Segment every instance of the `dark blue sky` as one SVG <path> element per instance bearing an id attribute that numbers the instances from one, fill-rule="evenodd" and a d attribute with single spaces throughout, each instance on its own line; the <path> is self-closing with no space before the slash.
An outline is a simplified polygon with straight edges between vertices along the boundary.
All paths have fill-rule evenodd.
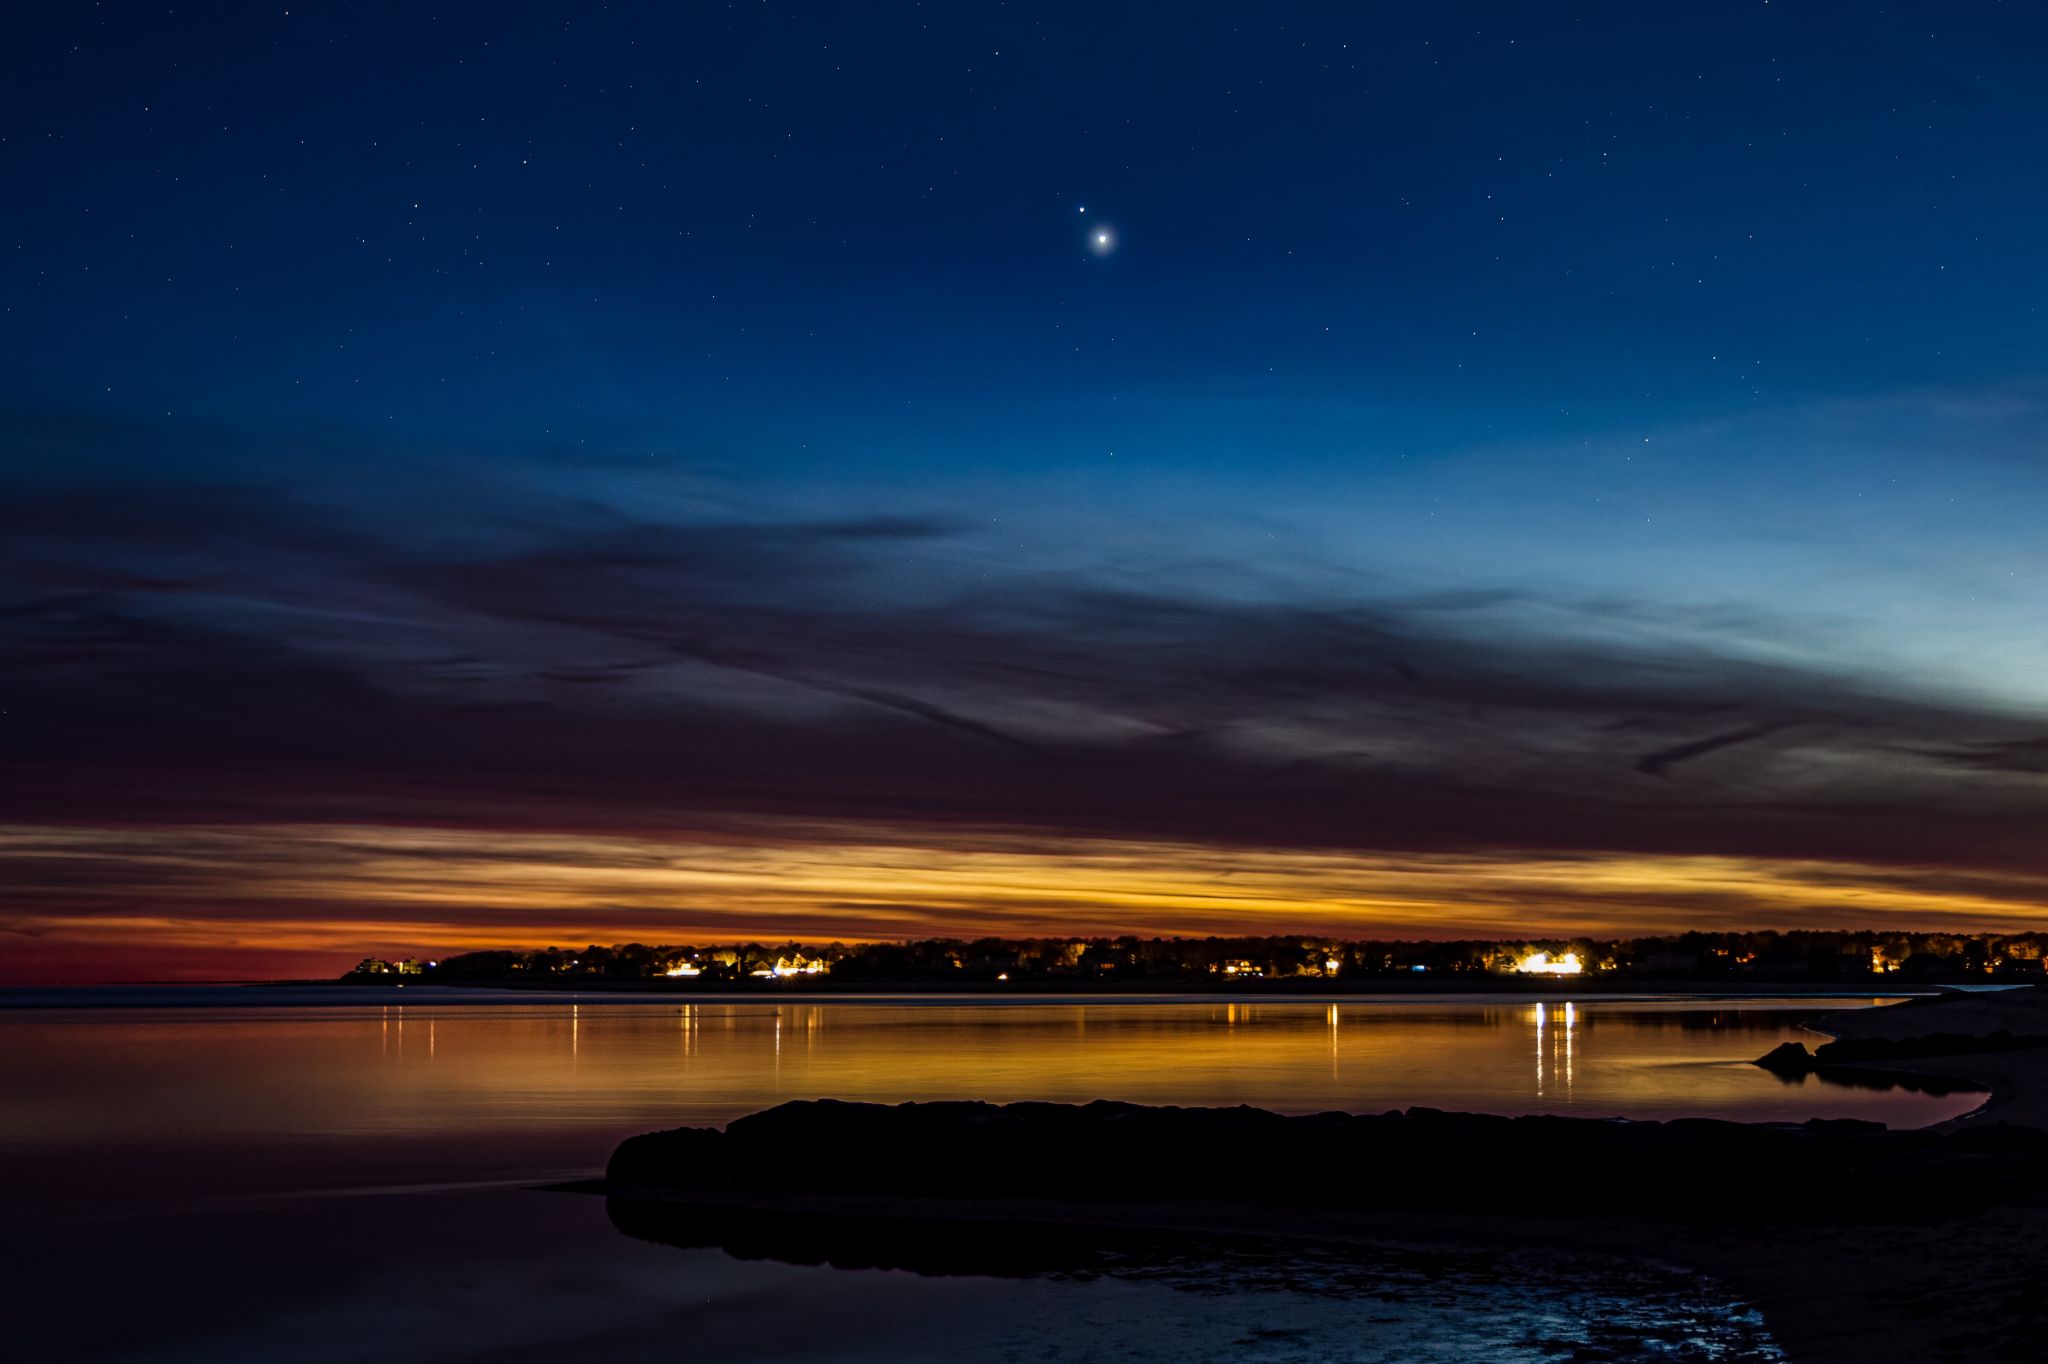
<path id="1" fill-rule="evenodd" d="M 2042 600 L 2048 341 L 2043 323 L 2047 19 L 2023 6 L 1041 6 L 1021 5 L 349 6 L 50 6 L 19 21 L 0 65 L 0 719 L 21 828 L 355 822 L 676 834 L 747 820 L 885 826 L 894 837 L 1166 838 L 1194 846 L 1852 862 L 2048 876 L 2033 845 L 2048 679 Z M 22 934 L 113 910 L 54 889 Z M 79 866 L 101 888 L 126 875 L 112 852 Z"/>
<path id="2" fill-rule="evenodd" d="M 565 12 L 552 6 L 235 8 L 191 15 L 120 4 L 47 11 L 15 43 L 6 98 L 8 384 L 16 402 L 259 427 L 319 426 L 399 443 L 592 444 L 789 467 L 1054 468 L 1090 460 L 1108 435 L 1171 467 L 1287 458 L 1345 464 L 1484 441 L 1602 434 L 1916 387 L 2030 379 L 2042 363 L 2038 68 L 2044 26 L 2023 7 L 1604 6 L 1534 15 L 1525 8 L 1201 7 L 829 6 L 741 5 Z M 1214 418 L 1218 402 L 1300 405 L 1323 419 L 1306 431 Z M 1121 230 L 1114 257 L 1088 257 L 1083 232 L 1097 219 Z"/>

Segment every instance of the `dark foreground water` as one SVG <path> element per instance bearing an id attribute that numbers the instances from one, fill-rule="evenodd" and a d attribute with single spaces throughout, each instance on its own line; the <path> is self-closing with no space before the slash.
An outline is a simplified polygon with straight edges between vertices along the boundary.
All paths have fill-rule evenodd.
<path id="1" fill-rule="evenodd" d="M 6 1168 L 0 1359 L 295 1360 L 1745 1360 L 1778 1358 L 1762 1325 L 1721 1287 L 1673 1267 L 1546 1255 L 1398 1252 L 1240 1241 L 1127 1247 L 1030 1279 L 785 1265 L 647 1243 L 614 1230 L 601 1199 L 527 1187 L 596 1172 L 618 1138 L 657 1126 L 721 1121 L 790 1097 L 1095 1099 L 1368 1111 L 1404 1106 L 1666 1117 L 1692 1112 L 1763 1120 L 1850 1115 L 1915 1126 L 1967 1110 L 1975 1098 L 1780 1082 L 1744 1064 L 1838 1001 L 1356 1002 L 929 1003 L 494 1003 L 409 992 L 407 1004 L 223 1007 L 207 995 L 170 1008 L 0 1009 L 0 1157 Z M 1569 1198 L 1570 1190 L 1503 1191 L 1503 1198 Z"/>

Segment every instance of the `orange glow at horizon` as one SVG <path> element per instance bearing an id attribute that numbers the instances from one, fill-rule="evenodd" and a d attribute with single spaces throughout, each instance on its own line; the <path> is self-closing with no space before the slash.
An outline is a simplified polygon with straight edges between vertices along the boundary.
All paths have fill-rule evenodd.
<path id="1" fill-rule="evenodd" d="M 152 952 L 231 962 L 244 953 L 321 958 L 337 973 L 362 955 L 439 955 L 490 947 L 804 939 L 853 941 L 931 936 L 1204 935 L 1295 933 L 1335 937 L 1464 937 L 1621 936 L 1699 928 L 1883 928 L 2024 932 L 2048 927 L 2048 883 L 1840 864 L 1709 857 L 1386 854 L 1231 848 L 1169 843 L 1055 841 L 963 832 L 915 843 L 901 831 L 851 825 L 757 828 L 679 839 L 320 825 L 124 829 L 16 826 L 0 829 L 0 866 L 15 891 L 0 913 L 0 932 L 29 949 L 90 961 L 95 951 L 146 963 Z"/>

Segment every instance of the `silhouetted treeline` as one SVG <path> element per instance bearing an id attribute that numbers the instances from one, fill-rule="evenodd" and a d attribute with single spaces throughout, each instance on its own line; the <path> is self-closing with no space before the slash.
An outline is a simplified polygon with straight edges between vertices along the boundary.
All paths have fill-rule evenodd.
<path id="1" fill-rule="evenodd" d="M 1755 931 L 1617 939 L 1448 940 L 1354 940 L 1288 935 L 1249 937 L 1165 938 L 1115 937 L 938 939 L 860 944 L 757 943 L 653 946 L 642 944 L 473 952 L 434 961 L 367 959 L 348 974 L 350 979 L 423 976 L 445 981 L 522 980 L 663 980 L 678 983 L 796 980 L 854 982 L 1237 981 L 1514 973 L 1542 952 L 1554 963 L 1569 957 L 1583 975 L 1702 979 L 1746 977 L 1821 980 L 2040 978 L 2048 935 L 1978 935 L 1865 931 Z"/>

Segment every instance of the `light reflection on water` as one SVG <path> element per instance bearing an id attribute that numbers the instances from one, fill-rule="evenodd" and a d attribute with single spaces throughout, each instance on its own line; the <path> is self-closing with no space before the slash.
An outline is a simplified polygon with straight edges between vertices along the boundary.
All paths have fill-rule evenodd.
<path id="1" fill-rule="evenodd" d="M 620 1138 L 656 1127 L 720 1122 L 792 1098 L 1121 1100 L 1186 1106 L 1247 1104 L 1288 1112 L 1408 1108 L 1664 1118 L 1702 1114 L 1760 1121 L 1853 1116 L 1913 1127 L 1968 1111 L 1975 1097 L 1783 1081 L 1745 1063 L 1788 1038 L 1815 1040 L 1799 1023 L 1847 1001 L 1396 1000 L 995 1004 L 950 1002 L 441 1003 L 422 990 L 408 1001 L 343 1007 L 0 1010 L 0 1146 L 27 1167 L 87 1162 L 101 1185 L 133 1178 L 136 1198 L 161 1196 L 143 1169 L 178 1165 L 177 1189 L 193 1193 L 570 1176 L 597 1170 Z M 150 1151 L 145 1167 L 105 1161 L 102 1152 L 133 1145 Z"/>
<path id="2" fill-rule="evenodd" d="M 1800 1022 L 1845 1001 L 1402 1001 L 1058 1004 L 697 1002 L 630 1005 L 527 1003 L 482 1007 L 421 1002 L 335 1008 L 40 1011 L 0 1014 L 0 1080 L 11 1100 L 0 1114 L 0 1141 L 95 1141 L 152 1129 L 176 1136 L 270 1131 L 369 1138 L 492 1135 L 593 1126 L 621 1136 L 653 1124 L 716 1123 L 790 1098 L 1123 1100 L 1180 1104 L 1249 1104 L 1289 1112 L 1428 1106 L 1456 1110 L 1662 1117 L 1708 1115 L 1759 1121 L 1858 1116 L 1913 1127 L 1972 1108 L 1971 1097 L 1786 1083 L 1744 1063 L 1788 1039 L 1818 1040 Z"/>
<path id="3" fill-rule="evenodd" d="M 231 1359 L 473 1358 L 498 1328 L 531 1342 L 559 1325 L 564 1356 L 639 1359 L 1338 1359 L 1773 1358 L 1761 1337 L 1743 1327 L 1709 1350 L 1624 1349 L 1594 1338 L 1603 1322 L 1634 1320 L 1648 1333 L 1733 1311 L 1722 1289 L 1586 1267 L 1573 1290 L 1513 1265 L 1433 1274 L 1430 1303 L 1408 1306 L 1354 1277 L 1325 1293 L 1296 1267 L 1287 1283 L 1227 1275 L 1195 1306 L 1187 1283 L 1140 1265 L 1093 1283 L 932 1281 L 898 1273 L 752 1264 L 625 1241 L 605 1225 L 599 1201 L 505 1191 L 421 1194 L 422 1186 L 568 1177 L 595 1171 L 621 1137 L 660 1126 L 721 1121 L 790 1098 L 1044 1100 L 1256 1105 L 1291 1112 L 1427 1106 L 1491 1111 L 1790 1119 L 1847 1115 L 1917 1126 L 1973 1107 L 1974 1098 L 1782 1083 L 1747 1063 L 1842 1001 L 1179 1000 L 1136 1003 L 450 1002 L 408 990 L 407 1000 L 320 1008 L 0 1009 L 0 1155 L 10 1166 L 4 1213 L 33 1255 L 0 1278 L 0 1317 L 44 1323 L 24 1358 Z M 816 1328 L 775 1348 L 730 1322 L 762 1318 Z M 490 1322 L 450 1305 L 481 1282 L 500 1306 Z M 686 1317 L 695 1324 L 689 1350 L 654 1335 Z M 74 1349 L 79 1331 L 99 1332 L 103 1350 Z M 367 1324 L 398 1332 L 388 1349 Z"/>

